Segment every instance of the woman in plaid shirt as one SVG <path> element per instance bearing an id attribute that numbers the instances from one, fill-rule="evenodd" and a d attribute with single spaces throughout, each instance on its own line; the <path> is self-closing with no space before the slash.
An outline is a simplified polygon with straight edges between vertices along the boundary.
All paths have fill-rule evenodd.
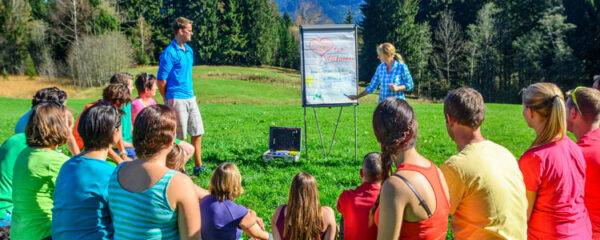
<path id="1" fill-rule="evenodd" d="M 381 63 L 377 68 L 375 73 L 368 87 L 357 96 L 353 95 L 348 96 L 351 100 L 355 100 L 368 94 L 374 92 L 380 85 L 379 102 L 381 102 L 388 97 L 395 97 L 401 99 L 405 99 L 404 92 L 412 89 L 413 85 L 413 81 L 407 66 L 404 62 L 400 54 L 397 54 L 394 46 L 389 43 L 379 44 L 377 48 L 378 59 L 380 59 Z"/>

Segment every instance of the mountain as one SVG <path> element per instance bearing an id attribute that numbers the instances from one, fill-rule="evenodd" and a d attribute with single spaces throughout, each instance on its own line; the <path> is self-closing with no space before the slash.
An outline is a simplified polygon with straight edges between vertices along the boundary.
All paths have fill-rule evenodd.
<path id="1" fill-rule="evenodd" d="M 349 7 L 351 7 L 355 22 L 362 17 L 360 10 L 360 5 L 365 1 L 361 0 L 305 0 L 306 1 L 315 3 L 318 6 L 322 8 L 322 13 L 334 22 L 339 24 L 343 23 Z M 285 11 L 289 12 L 293 20 L 295 17 L 295 11 L 300 8 L 300 4 L 303 0 L 275 0 L 279 8 L 282 15 Z"/>

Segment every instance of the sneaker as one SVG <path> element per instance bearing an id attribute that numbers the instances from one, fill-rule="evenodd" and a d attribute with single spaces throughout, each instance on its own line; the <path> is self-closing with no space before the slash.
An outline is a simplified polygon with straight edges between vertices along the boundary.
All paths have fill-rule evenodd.
<path id="1" fill-rule="evenodd" d="M 206 165 L 201 165 L 203 166 L 196 168 L 195 166 L 193 169 L 193 174 L 191 175 L 198 176 L 199 176 L 200 173 L 206 170 L 207 170 L 205 166 Z"/>

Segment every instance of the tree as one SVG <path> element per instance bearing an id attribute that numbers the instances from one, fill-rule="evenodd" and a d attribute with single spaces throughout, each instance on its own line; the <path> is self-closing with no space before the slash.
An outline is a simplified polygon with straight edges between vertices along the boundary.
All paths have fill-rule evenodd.
<path id="1" fill-rule="evenodd" d="M 136 22 L 135 27 L 132 32 L 131 41 L 135 48 L 135 60 L 137 64 L 145 65 L 150 64 L 153 57 L 153 50 L 154 46 L 151 41 L 152 37 L 152 33 L 151 26 L 148 24 L 143 16 L 140 16 Z"/>
<path id="2" fill-rule="evenodd" d="M 219 19 L 217 15 L 219 3 L 219 0 L 204 0 L 198 2 L 199 6 L 198 5 L 197 17 L 193 18 L 196 30 L 192 39 L 195 52 L 200 63 L 209 64 L 217 64 L 215 57 L 218 50 L 219 51 L 218 39 L 219 33 Z"/>
<path id="3" fill-rule="evenodd" d="M 361 5 L 361 11 L 363 14 L 363 18 L 359 23 L 360 33 L 362 33 L 363 44 L 359 52 L 359 81 L 369 82 L 378 64 L 376 49 L 377 45 L 386 42 L 386 38 L 381 33 L 387 30 L 383 26 L 379 24 L 383 20 L 383 16 L 380 13 L 379 9 L 381 9 L 382 0 L 365 0 L 364 4 Z"/>
<path id="4" fill-rule="evenodd" d="M 501 60 L 498 49 L 499 34 L 497 16 L 500 11 L 494 3 L 487 3 L 478 13 L 476 23 L 468 26 L 467 32 L 470 38 L 467 44 L 467 48 L 469 53 L 468 62 L 469 62 L 471 85 L 480 91 L 489 102 L 493 101 L 493 94 L 495 90 L 494 80 L 499 76 L 498 66 Z"/>
<path id="5" fill-rule="evenodd" d="M 463 57 L 464 45 L 461 28 L 454 20 L 452 11 L 445 11 L 441 17 L 435 32 L 434 33 L 434 41 L 436 50 L 433 57 L 433 63 L 435 70 L 440 78 L 438 91 L 440 90 L 438 97 L 442 96 L 453 86 L 460 85 L 457 75 L 461 62 L 461 57 Z"/>
<path id="6" fill-rule="evenodd" d="M 347 24 L 353 24 L 354 22 L 354 20 L 351 7 L 349 7 L 348 10 L 347 14 L 344 20 L 344 23 Z"/>
<path id="7" fill-rule="evenodd" d="M 272 12 L 269 0 L 244 0 L 240 6 L 240 10 L 242 17 L 242 26 L 241 30 L 246 38 L 246 51 L 247 51 L 244 63 L 250 65 L 254 65 L 271 64 L 275 47 L 277 42 L 275 23 L 275 17 Z"/>
<path id="8" fill-rule="evenodd" d="M 236 0 L 223 0 L 218 2 L 217 11 L 217 17 L 219 25 L 218 28 L 218 35 L 223 37 L 218 38 L 216 42 L 218 51 L 215 52 L 215 62 L 218 64 L 238 64 L 243 62 L 243 60 L 246 56 L 246 52 L 245 50 L 247 42 L 246 37 L 240 28 L 243 20 L 241 15 L 238 12 L 239 2 Z"/>
<path id="9" fill-rule="evenodd" d="M 552 82 L 557 84 L 564 89 L 569 89 L 585 81 L 582 77 L 583 75 L 581 61 L 572 55 L 572 50 L 568 45 L 565 40 L 567 32 L 575 28 L 574 24 L 565 23 L 565 17 L 562 13 L 563 7 L 555 7 L 545 10 L 537 25 L 526 34 L 521 37 L 517 38 L 513 44 L 518 51 L 517 57 L 521 57 L 524 59 L 515 61 L 519 74 L 519 78 L 521 87 L 525 87 L 529 84 L 540 81 Z"/>
<path id="10" fill-rule="evenodd" d="M 291 68 L 298 68 L 299 62 L 299 48 L 296 40 L 292 32 L 293 23 L 289 14 L 286 11 L 279 21 L 278 26 L 278 33 L 279 43 L 277 55 L 277 65 L 282 67 Z"/>
<path id="11" fill-rule="evenodd" d="M 15 74 L 22 74 L 26 67 L 26 62 L 28 58 L 30 58 L 28 50 L 30 25 L 31 17 L 30 12 L 31 10 L 27 1 L 21 0 L 12 0 L 8 1 L 2 1 L 0 4 L 0 48 L 2 52 L 0 56 L 0 71 L 5 69 L 8 73 Z"/>

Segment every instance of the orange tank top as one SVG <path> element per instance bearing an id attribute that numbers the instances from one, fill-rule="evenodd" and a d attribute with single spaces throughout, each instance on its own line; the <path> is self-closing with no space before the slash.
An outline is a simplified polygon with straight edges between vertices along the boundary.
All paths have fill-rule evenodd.
<path id="1" fill-rule="evenodd" d="M 430 218 L 417 222 L 411 222 L 403 221 L 399 239 L 426 239 L 433 240 L 444 239 L 446 238 L 448 223 L 449 205 L 448 200 L 443 188 L 439 173 L 435 164 L 431 163 L 431 167 L 423 167 L 411 164 L 402 163 L 397 169 L 396 172 L 403 170 L 408 170 L 417 172 L 423 175 L 431 185 L 435 194 L 436 204 L 436 208 Z M 374 218 L 376 225 L 379 225 L 379 208 L 377 208 Z"/>

